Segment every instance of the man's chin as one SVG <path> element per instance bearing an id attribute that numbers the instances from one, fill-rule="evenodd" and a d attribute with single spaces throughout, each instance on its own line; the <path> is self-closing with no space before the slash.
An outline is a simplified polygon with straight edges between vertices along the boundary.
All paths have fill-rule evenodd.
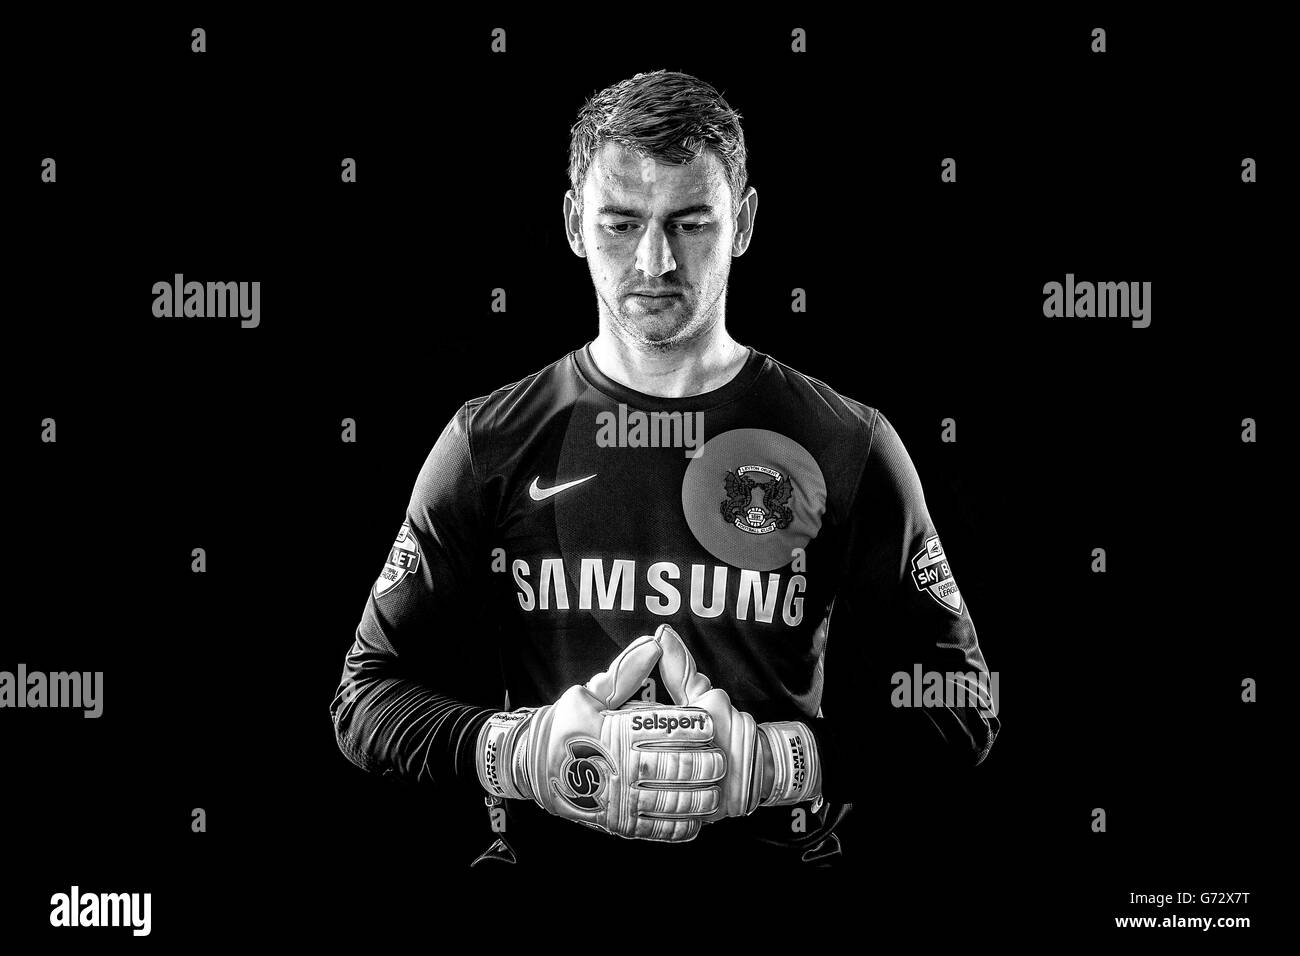
<path id="1" fill-rule="evenodd" d="M 673 316 L 657 316 L 622 312 L 623 326 L 634 331 L 643 344 L 653 347 L 670 347 L 678 342 L 690 325 L 689 317 Z"/>

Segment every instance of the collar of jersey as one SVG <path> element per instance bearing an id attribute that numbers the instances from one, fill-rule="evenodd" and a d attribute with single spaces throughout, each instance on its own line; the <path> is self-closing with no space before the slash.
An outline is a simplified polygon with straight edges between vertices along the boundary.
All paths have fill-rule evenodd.
<path id="1" fill-rule="evenodd" d="M 654 396 L 627 387 L 611 379 L 598 369 L 590 353 L 590 343 L 572 353 L 579 371 L 589 385 L 616 401 L 638 409 L 675 411 L 701 411 L 721 406 L 733 400 L 750 387 L 761 372 L 767 357 L 752 347 L 747 347 L 748 356 L 740 371 L 730 380 L 716 389 L 695 395 L 677 398 Z"/>

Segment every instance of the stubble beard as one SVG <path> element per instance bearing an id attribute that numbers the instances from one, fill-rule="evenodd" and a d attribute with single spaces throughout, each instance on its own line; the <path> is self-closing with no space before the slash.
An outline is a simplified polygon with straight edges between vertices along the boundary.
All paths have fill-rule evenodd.
<path id="1" fill-rule="evenodd" d="M 717 305 L 725 295 L 727 287 L 725 281 L 720 292 L 706 312 L 701 313 L 693 307 L 694 300 L 683 297 L 681 307 L 669 315 L 642 314 L 634 315 L 623 309 L 614 306 L 601 295 L 601 301 L 620 337 L 642 349 L 659 352 L 672 352 L 708 333 L 717 320 L 718 312 Z"/>

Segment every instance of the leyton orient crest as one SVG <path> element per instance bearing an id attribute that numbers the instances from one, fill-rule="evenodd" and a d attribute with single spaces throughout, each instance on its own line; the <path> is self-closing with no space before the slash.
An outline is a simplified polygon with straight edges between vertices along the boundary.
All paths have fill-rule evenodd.
<path id="1" fill-rule="evenodd" d="M 723 478 L 727 497 L 721 502 L 721 516 L 740 530 L 750 534 L 760 535 L 787 528 L 793 520 L 793 511 L 789 504 L 793 490 L 791 482 L 778 470 L 758 465 L 744 465 L 732 471 L 728 471 Z"/>

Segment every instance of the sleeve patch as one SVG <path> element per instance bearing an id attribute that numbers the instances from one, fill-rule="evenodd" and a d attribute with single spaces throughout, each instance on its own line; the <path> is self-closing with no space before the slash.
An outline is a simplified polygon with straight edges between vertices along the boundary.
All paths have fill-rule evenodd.
<path id="1" fill-rule="evenodd" d="M 948 610 L 960 615 L 962 611 L 962 599 L 938 536 L 934 534 L 925 540 L 924 548 L 911 559 L 913 581 L 918 590 L 928 592 L 932 599 Z"/>
<path id="2" fill-rule="evenodd" d="M 409 522 L 404 522 L 399 531 L 385 563 L 374 586 L 373 592 L 376 599 L 397 587 L 418 568 L 420 557 L 419 547 L 415 537 L 411 532 Z"/>

